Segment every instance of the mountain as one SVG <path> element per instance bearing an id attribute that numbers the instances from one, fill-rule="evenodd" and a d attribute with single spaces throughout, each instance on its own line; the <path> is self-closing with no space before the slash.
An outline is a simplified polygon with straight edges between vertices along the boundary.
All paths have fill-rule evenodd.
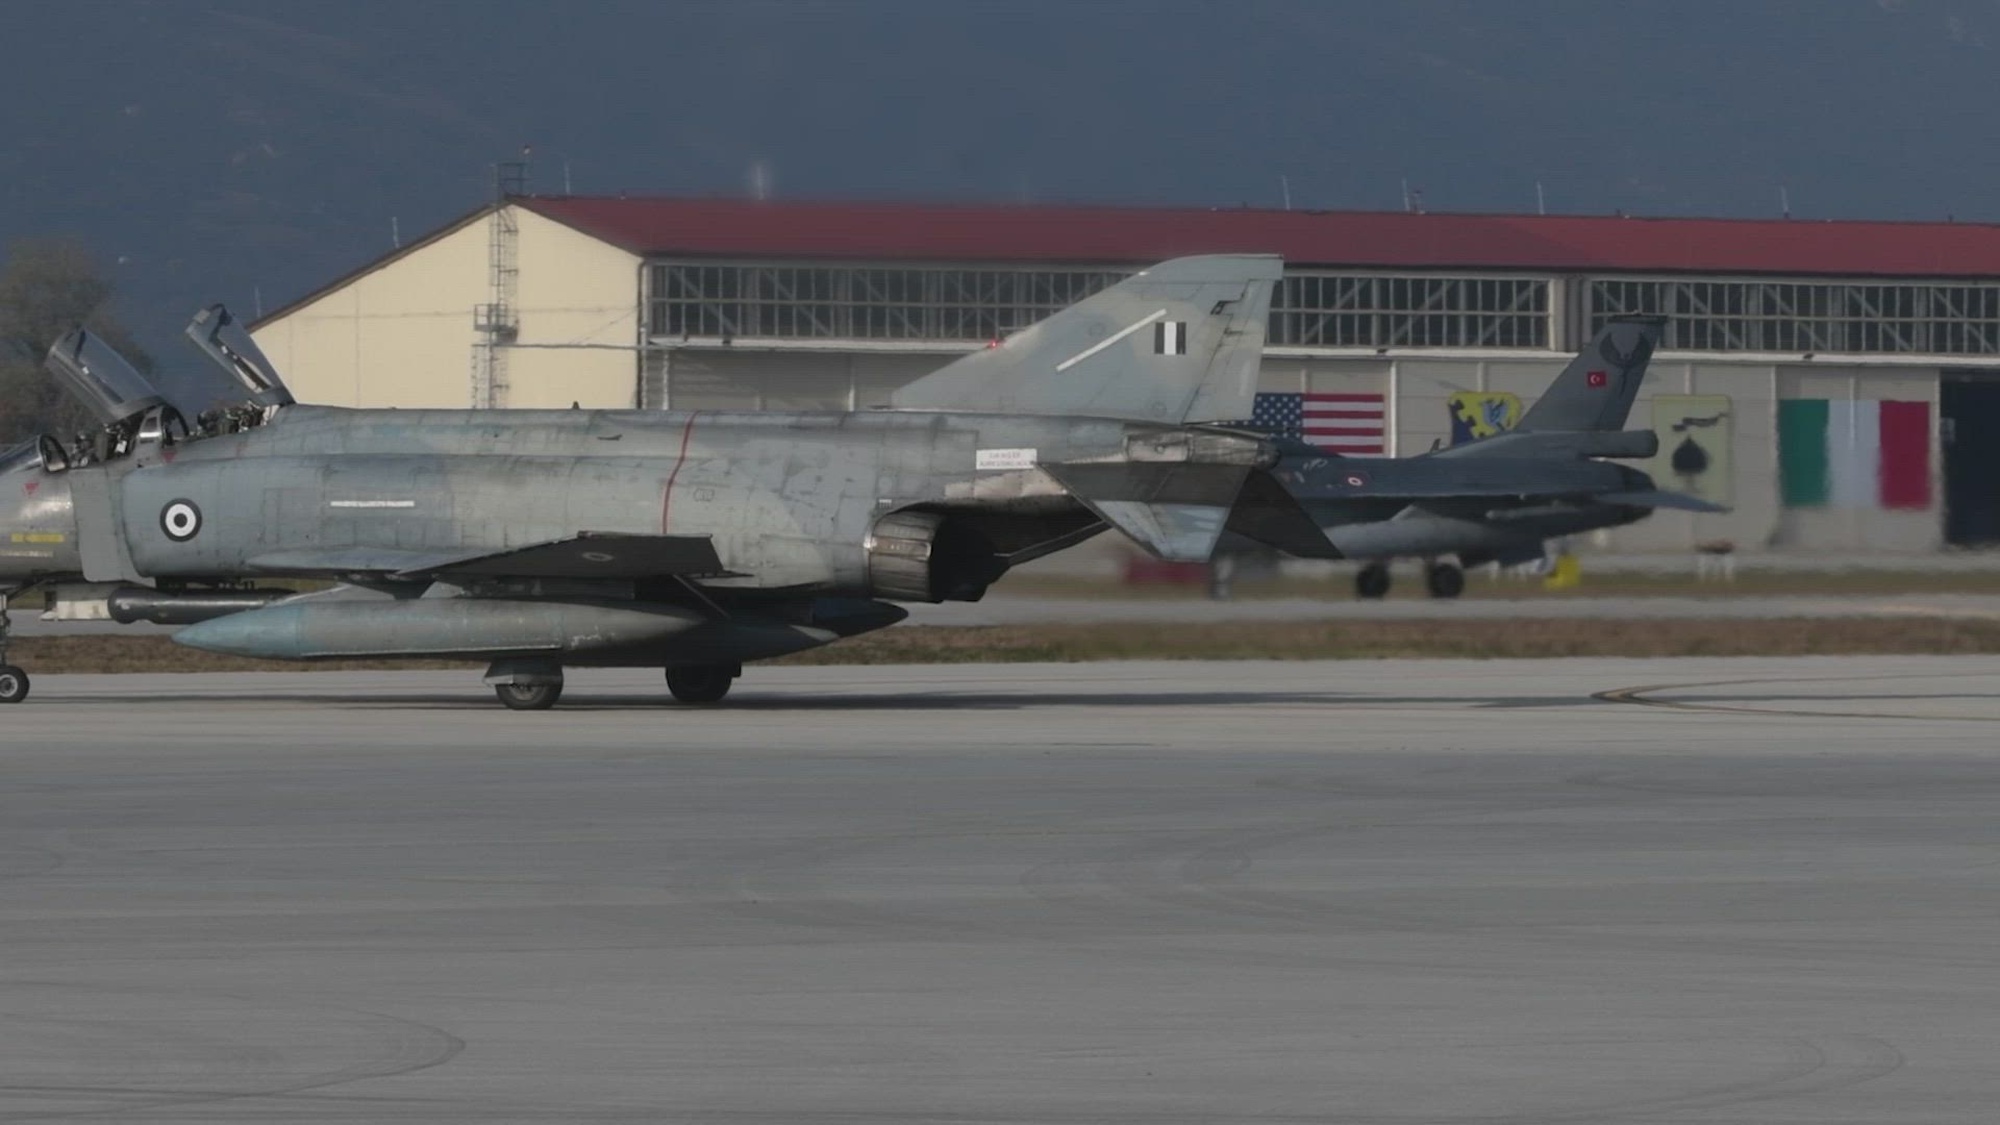
<path id="1" fill-rule="evenodd" d="M 1753 216 L 1777 214 L 1783 188 L 1796 216 L 2000 220 L 2000 1 L 1978 0 L 1602 3 L 1597 0 L 1338 2 L 853 2 L 411 4 L 373 0 L 275 5 L 249 0 L 108 2 L 62 5 L 6 4 L 0 29 L 0 240 L 60 232 L 83 237 L 116 272 L 126 318 L 169 367 L 196 363 L 171 337 L 200 302 L 222 298 L 245 312 L 275 307 L 488 199 L 493 165 L 532 143 L 535 191 L 743 194 L 757 165 L 775 195 L 1280 206 L 1378 209 L 1402 206 L 1405 182 L 1429 210 L 1533 210 L 1539 185 L 1551 212 Z"/>

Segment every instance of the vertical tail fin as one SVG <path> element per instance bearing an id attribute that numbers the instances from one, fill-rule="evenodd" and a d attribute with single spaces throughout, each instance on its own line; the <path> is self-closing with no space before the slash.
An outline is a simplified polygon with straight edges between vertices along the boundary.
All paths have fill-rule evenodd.
<path id="1" fill-rule="evenodd" d="M 1241 418 L 1251 413 L 1274 282 L 1283 272 L 1280 258 L 1268 255 L 1218 255 L 1174 259 L 1155 266 L 1027 328 L 994 348 L 968 355 L 902 388 L 890 400 L 896 408 L 1043 415 L 1087 415 L 1173 423 Z"/>
<path id="2" fill-rule="evenodd" d="M 1630 316 L 1611 319 L 1590 343 L 1562 371 L 1514 429 L 1518 432 L 1541 431 L 1622 431 L 1666 321 L 1661 317 Z"/>

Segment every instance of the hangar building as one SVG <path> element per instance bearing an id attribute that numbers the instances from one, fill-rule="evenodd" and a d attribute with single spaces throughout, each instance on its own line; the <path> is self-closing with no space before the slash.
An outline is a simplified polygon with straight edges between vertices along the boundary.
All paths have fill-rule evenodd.
<path id="1" fill-rule="evenodd" d="M 601 407 L 659 409 L 848 409 L 880 404 L 895 387 L 1165 257 L 1202 252 L 1278 252 L 1288 263 L 1273 306 L 1261 390 L 1343 418 L 1315 438 L 1350 455 L 1407 455 L 1506 425 L 1609 316 L 1664 313 L 1672 322 L 1629 426 L 1658 429 L 1663 451 L 1646 469 L 1661 483 L 1732 505 L 1728 515 L 1665 513 L 1610 533 L 1596 545 L 1619 551 L 1667 551 L 1725 542 L 1740 550 L 1920 551 L 2000 542 L 2000 225 L 1611 218 L 1607 217 L 779 202 L 703 199 L 507 196 L 262 318 L 252 329 L 304 402 L 383 407 Z"/>

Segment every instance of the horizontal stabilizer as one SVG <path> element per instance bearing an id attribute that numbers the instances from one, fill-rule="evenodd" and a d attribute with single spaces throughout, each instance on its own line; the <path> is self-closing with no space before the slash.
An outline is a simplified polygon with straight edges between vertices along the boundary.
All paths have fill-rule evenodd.
<path id="1" fill-rule="evenodd" d="M 1230 515 L 1230 507 L 1213 505 L 1130 501 L 1086 501 L 1086 504 L 1108 523 L 1163 560 L 1182 562 L 1200 562 L 1209 560 Z"/>
<path id="2" fill-rule="evenodd" d="M 1634 507 L 1659 508 L 1708 513 L 1723 513 L 1731 511 L 1729 507 L 1711 502 L 1691 495 L 1661 490 L 1647 490 L 1600 494 L 1592 498 L 1598 502 Z"/>
<path id="3" fill-rule="evenodd" d="M 1257 472 L 1247 480 L 1231 512 L 1227 527 L 1229 532 L 1296 557 L 1313 558 L 1338 558 L 1342 555 L 1302 507 L 1296 497 L 1267 472 Z"/>
<path id="4" fill-rule="evenodd" d="M 444 577 L 572 578 L 635 579 L 667 576 L 712 577 L 727 574 L 708 536 L 657 536 L 586 532 L 570 539 L 553 541 L 501 552 L 428 552 L 380 548 L 343 548 L 276 552 L 247 560 L 251 568 L 269 573 L 308 574 L 375 573 L 398 579 Z"/>
<path id="5" fill-rule="evenodd" d="M 1206 561 L 1211 555 L 1252 468 L 1246 463 L 1126 462 L 1048 464 L 1041 467 L 1100 518 L 1160 558 L 1171 561 Z"/>

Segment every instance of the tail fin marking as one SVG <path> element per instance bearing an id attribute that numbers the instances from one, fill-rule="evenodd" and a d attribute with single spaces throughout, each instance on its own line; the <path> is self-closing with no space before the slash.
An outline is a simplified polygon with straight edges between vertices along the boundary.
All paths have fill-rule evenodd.
<path id="1" fill-rule="evenodd" d="M 1042 415 L 1082 415 L 1172 423 L 1246 418 L 1251 412 L 1274 282 L 1282 275 L 1282 261 L 1273 255 L 1210 255 L 1175 259 L 1161 263 L 1018 332 L 999 346 L 972 353 L 900 389 L 890 400 L 895 408 Z"/>
<path id="2" fill-rule="evenodd" d="M 1595 338 L 1567 365 L 1515 427 L 1516 432 L 1551 431 L 1622 431 L 1666 321 L 1659 317 L 1619 317 L 1608 322 Z"/>

